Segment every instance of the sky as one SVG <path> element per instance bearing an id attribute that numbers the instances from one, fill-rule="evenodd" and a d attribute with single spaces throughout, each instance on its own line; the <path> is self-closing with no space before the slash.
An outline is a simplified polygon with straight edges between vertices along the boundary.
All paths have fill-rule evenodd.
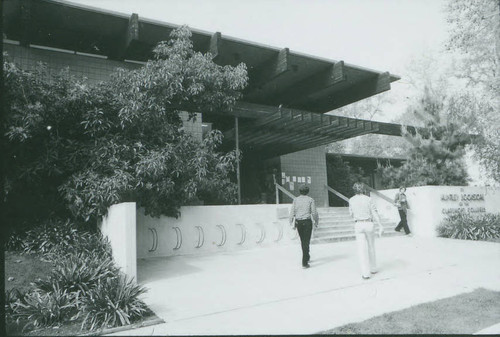
<path id="1" fill-rule="evenodd" d="M 409 63 L 424 54 L 441 49 L 447 36 L 446 18 L 443 9 L 446 0 L 251 0 L 71 0 L 72 2 L 128 14 L 137 13 L 140 17 L 176 24 L 186 24 L 190 27 L 242 39 L 282 48 L 287 47 L 294 51 L 326 58 L 381 71 L 386 71 L 401 76 L 401 80 L 392 84 L 391 95 L 397 99 L 380 114 L 374 118 L 383 121 L 389 121 L 405 111 L 405 99 L 408 95 L 409 85 L 406 75 Z"/>

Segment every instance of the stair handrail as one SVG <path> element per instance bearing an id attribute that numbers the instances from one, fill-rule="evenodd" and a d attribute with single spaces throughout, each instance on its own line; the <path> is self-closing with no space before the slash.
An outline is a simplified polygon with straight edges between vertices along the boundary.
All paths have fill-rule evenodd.
<path id="1" fill-rule="evenodd" d="M 388 202 L 392 205 L 395 206 L 395 205 L 394 201 L 390 198 L 388 197 L 376 190 L 367 185 L 368 184 L 363 183 L 364 187 L 372 193 L 376 194 L 379 197 L 384 200 Z"/>
<path id="2" fill-rule="evenodd" d="M 277 183 L 275 183 L 276 186 L 278 190 L 279 190 L 292 199 L 292 202 L 294 198 L 295 200 L 295 195 L 294 195 L 279 184 Z"/>
<path id="3" fill-rule="evenodd" d="M 325 184 L 325 186 L 329 192 L 330 192 L 344 200 L 344 201 L 349 202 L 349 198 L 348 198 L 339 192 L 335 190 L 329 186 Z"/>
<path id="4" fill-rule="evenodd" d="M 276 181 L 276 178 L 274 174 L 273 175 L 273 179 L 275 187 L 276 199 L 276 204 L 279 204 L 279 191 L 283 192 L 283 193 L 292 199 L 292 202 L 295 198 L 295 195 L 294 195 L 290 192 L 287 190 Z"/>

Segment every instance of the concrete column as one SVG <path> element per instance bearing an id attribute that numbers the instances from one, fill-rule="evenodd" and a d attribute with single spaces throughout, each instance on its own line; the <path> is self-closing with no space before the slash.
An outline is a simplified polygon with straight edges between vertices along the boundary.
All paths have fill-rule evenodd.
<path id="1" fill-rule="evenodd" d="M 109 239 L 112 249 L 113 259 L 122 272 L 137 281 L 137 256 L 136 243 L 137 239 L 136 234 L 136 202 L 127 202 L 113 205 L 108 210 L 108 215 L 104 217 L 100 225 L 100 229 L 103 235 Z"/>

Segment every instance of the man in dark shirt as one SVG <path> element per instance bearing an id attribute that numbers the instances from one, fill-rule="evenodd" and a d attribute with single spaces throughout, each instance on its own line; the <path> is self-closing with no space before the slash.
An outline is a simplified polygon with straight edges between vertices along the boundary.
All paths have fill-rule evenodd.
<path id="1" fill-rule="evenodd" d="M 301 195 L 295 198 L 291 208 L 289 220 L 292 227 L 297 229 L 300 237 L 302 250 L 302 264 L 303 268 L 309 268 L 310 255 L 309 252 L 310 241 L 311 237 L 313 223 L 316 228 L 319 221 L 314 199 L 308 196 L 309 190 L 307 186 L 303 185 L 298 189 Z"/>

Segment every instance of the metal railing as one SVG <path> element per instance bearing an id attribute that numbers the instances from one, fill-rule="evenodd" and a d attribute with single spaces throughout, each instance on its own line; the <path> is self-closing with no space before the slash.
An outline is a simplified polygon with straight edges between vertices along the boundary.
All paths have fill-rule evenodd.
<path id="1" fill-rule="evenodd" d="M 294 195 L 279 184 L 275 182 L 276 194 L 276 203 L 279 204 L 279 191 L 283 192 L 286 195 L 291 198 L 292 202 L 295 198 L 295 195 Z"/>
<path id="2" fill-rule="evenodd" d="M 280 203 L 279 198 L 279 191 L 283 192 L 286 195 L 291 198 L 292 202 L 295 198 L 295 195 L 294 195 L 279 184 L 278 183 L 276 179 L 276 177 L 273 173 L 273 180 L 275 187 L 276 204 L 278 204 Z"/>
<path id="3" fill-rule="evenodd" d="M 382 199 L 388 202 L 392 205 L 395 206 L 394 201 L 390 198 L 386 196 L 378 191 L 372 188 L 366 184 L 363 183 L 364 187 L 369 191 L 375 194 Z"/>
<path id="4" fill-rule="evenodd" d="M 331 186 L 325 185 L 325 187 L 326 187 L 328 191 L 342 199 L 348 203 L 349 202 L 349 198 L 348 198 L 339 192 L 330 187 Z"/>

